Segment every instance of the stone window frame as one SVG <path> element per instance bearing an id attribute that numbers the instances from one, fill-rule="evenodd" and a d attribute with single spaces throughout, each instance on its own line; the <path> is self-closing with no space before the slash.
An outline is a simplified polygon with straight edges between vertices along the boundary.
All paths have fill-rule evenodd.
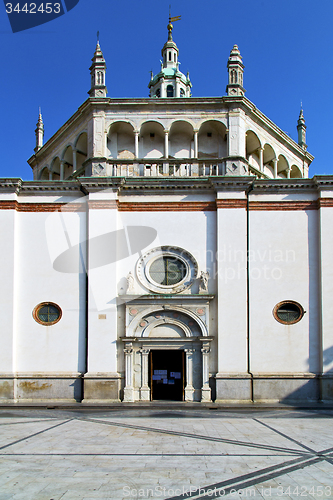
<path id="1" fill-rule="evenodd" d="M 304 309 L 301 304 L 300 305 L 297 301 L 291 300 L 284 300 L 275 305 L 274 309 L 273 310 L 273 315 L 276 321 L 277 321 L 281 324 L 286 325 L 292 325 L 298 323 L 303 317 L 305 313 Z M 296 320 L 292 321 L 285 321 L 280 318 L 279 317 L 277 313 L 277 312 L 281 306 L 282 306 L 287 304 L 291 304 L 296 306 L 299 310 L 300 314 L 298 318 Z"/>
<path id="2" fill-rule="evenodd" d="M 198 273 L 198 265 L 192 254 L 182 248 L 173 246 L 162 246 L 153 248 L 140 257 L 136 266 L 136 273 L 139 281 L 145 288 L 153 292 L 161 294 L 172 294 L 179 293 L 189 288 L 197 277 Z M 151 277 L 149 273 L 150 266 L 156 259 L 165 256 L 169 256 L 181 260 L 185 266 L 186 270 L 185 277 L 178 283 L 171 285 L 162 285 L 154 281 Z"/>
<path id="3" fill-rule="evenodd" d="M 38 304 L 33 310 L 32 315 L 35 321 L 40 324 L 44 326 L 50 326 L 54 325 L 60 321 L 62 317 L 62 311 L 61 307 L 57 304 L 49 301 L 45 302 L 43 302 Z M 59 315 L 57 319 L 51 322 L 46 322 L 40 319 L 38 315 L 39 312 L 41 308 L 46 306 L 51 306 L 55 307 L 58 311 Z"/>

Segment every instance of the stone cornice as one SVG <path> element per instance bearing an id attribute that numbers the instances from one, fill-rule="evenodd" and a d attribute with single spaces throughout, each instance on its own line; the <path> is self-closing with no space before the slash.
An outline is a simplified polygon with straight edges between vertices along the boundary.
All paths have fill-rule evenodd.
<path id="1" fill-rule="evenodd" d="M 251 186 L 255 180 L 254 176 L 227 176 L 223 177 L 210 177 L 210 182 L 212 186 L 216 192 L 227 191 L 247 191 Z"/>
<path id="2" fill-rule="evenodd" d="M 333 189 L 333 175 L 318 175 L 313 177 L 313 181 L 314 181 L 316 185 L 319 190 L 328 190 L 332 191 Z"/>
<path id="3" fill-rule="evenodd" d="M 177 177 L 179 178 L 171 177 L 128 177 L 123 179 L 120 188 L 120 192 L 127 192 L 132 190 L 139 191 L 155 191 L 159 192 L 164 191 L 177 191 L 184 190 L 186 191 L 195 189 L 197 191 L 203 191 L 211 190 L 212 188 L 209 177 Z"/>
<path id="4" fill-rule="evenodd" d="M 262 180 L 256 179 L 253 184 L 253 189 L 252 194 L 258 194 L 264 192 L 274 193 L 275 194 L 279 192 L 289 191 L 316 191 L 317 187 L 316 182 L 312 179 L 280 179 Z"/>
<path id="5" fill-rule="evenodd" d="M 100 191 L 109 189 L 118 190 L 123 182 L 124 178 L 118 177 L 79 177 L 78 182 L 81 186 L 82 191 L 86 194 L 99 192 Z"/>
<path id="6" fill-rule="evenodd" d="M 23 181 L 20 179 L 0 179 L 0 193 L 14 193 L 18 195 L 21 194 L 38 195 L 42 193 L 51 195 L 54 194 L 58 195 L 62 193 L 69 194 L 69 192 L 73 192 L 80 193 L 80 184 L 75 181 Z"/>
<path id="7" fill-rule="evenodd" d="M 53 181 L 24 181 L 18 178 L 0 178 L 0 193 L 6 193 L 30 195 L 48 195 L 93 193 L 109 189 L 125 194 L 142 194 L 146 192 L 159 194 L 163 192 L 168 193 L 185 191 L 186 193 L 190 190 L 197 193 L 204 192 L 214 193 L 226 191 L 231 192 L 250 192 L 254 194 L 266 193 L 301 192 L 308 192 L 333 191 L 333 176 L 316 176 L 311 179 L 257 179 L 252 176 L 213 176 L 211 177 L 86 177 L 75 180 Z"/>
<path id="8" fill-rule="evenodd" d="M 9 179 L 5 178 L 1 179 L 0 177 L 0 192 L 5 193 L 19 194 L 23 181 L 19 178 L 15 178 Z"/>

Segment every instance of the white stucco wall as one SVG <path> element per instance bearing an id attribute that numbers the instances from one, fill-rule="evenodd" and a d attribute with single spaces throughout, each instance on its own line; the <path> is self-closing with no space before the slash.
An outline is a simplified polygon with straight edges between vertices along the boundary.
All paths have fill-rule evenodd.
<path id="1" fill-rule="evenodd" d="M 218 373 L 245 373 L 247 369 L 247 315 L 246 261 L 246 208 L 224 208 L 218 209 L 217 218 L 217 258 L 218 290 Z"/>
<path id="2" fill-rule="evenodd" d="M 318 373 L 320 369 L 320 343 L 319 320 L 320 303 L 318 294 L 319 290 L 318 243 L 318 216 L 316 210 L 299 211 L 281 210 L 274 211 L 250 210 L 250 346 L 251 371 L 255 373 Z M 272 312 L 275 305 L 284 300 L 292 300 L 300 303 L 306 312 L 301 321 L 291 325 L 284 325 L 275 320 Z"/>
<path id="3" fill-rule="evenodd" d="M 43 212 L 23 212 L 15 214 L 18 220 L 17 284 L 15 299 L 17 306 L 16 323 L 15 358 L 17 371 L 22 373 L 31 372 L 75 372 L 84 370 L 84 345 L 85 325 L 84 317 L 85 289 L 84 274 L 60 272 L 53 268 L 53 262 L 56 255 L 69 248 L 69 241 L 75 243 L 82 237 L 82 233 L 85 229 L 84 214 L 80 213 L 61 213 L 61 219 L 63 231 L 61 235 L 61 227 L 52 221 L 58 214 Z M 62 308 L 62 318 L 57 324 L 50 326 L 39 325 L 33 318 L 32 311 L 40 302 L 54 302 Z M 53 226 L 55 238 L 52 242 L 52 228 Z M 70 239 L 66 240 L 65 230 Z M 47 225 L 50 232 L 46 230 Z"/>
<path id="4" fill-rule="evenodd" d="M 11 373 L 15 368 L 15 362 L 13 350 L 14 346 L 15 326 L 15 303 L 14 299 L 15 295 L 15 255 L 17 247 L 15 241 L 17 214 L 15 210 L 0 210 L 0 224 L 2 235 L 0 239 L 0 274 L 1 278 L 0 295 L 0 301 L 1 305 L 0 310 L 1 332 L 0 367 L 1 373 Z"/>
<path id="5" fill-rule="evenodd" d="M 333 208 L 322 207 L 320 210 L 320 226 L 321 258 L 320 262 L 321 266 L 321 286 L 320 295 L 322 302 L 321 312 L 322 316 L 322 346 L 323 352 L 322 354 L 323 372 L 332 374 L 333 370 L 333 234 L 332 230 L 333 224 Z M 324 192 L 322 196 L 328 196 Z M 332 194 L 328 193 L 332 200 Z"/>

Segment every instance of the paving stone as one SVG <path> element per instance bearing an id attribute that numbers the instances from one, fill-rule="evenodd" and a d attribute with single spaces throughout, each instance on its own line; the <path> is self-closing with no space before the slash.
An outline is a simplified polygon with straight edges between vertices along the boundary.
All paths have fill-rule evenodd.
<path id="1" fill-rule="evenodd" d="M 0 450 L 0 500 L 135 500 L 140 489 L 148 492 L 146 498 L 168 500 L 168 493 L 161 496 L 159 488 L 168 492 L 191 488 L 238 487 L 239 491 L 227 494 L 223 498 L 289 499 L 302 498 L 295 488 L 304 488 L 309 498 L 333 499 L 333 465 L 321 456 L 319 462 L 311 465 L 311 460 L 317 458 L 316 453 L 333 447 L 332 424 L 333 414 L 308 413 L 291 410 L 263 412 L 233 412 L 228 414 L 191 410 L 170 418 L 171 410 L 164 416 L 165 412 L 142 410 L 127 412 L 98 411 L 84 412 L 29 410 L 24 409 L 19 417 L 0 419 L 1 438 L 6 447 Z M 315 488 L 316 494 L 310 495 L 311 488 Z M 320 495 L 321 489 L 325 486 L 326 490 Z M 129 489 L 134 495 L 125 494 Z"/>

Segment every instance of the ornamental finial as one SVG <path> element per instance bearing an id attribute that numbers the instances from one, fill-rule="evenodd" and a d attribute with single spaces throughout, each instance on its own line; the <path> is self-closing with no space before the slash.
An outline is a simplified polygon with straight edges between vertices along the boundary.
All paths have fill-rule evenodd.
<path id="1" fill-rule="evenodd" d="M 172 22 L 175 22 L 181 20 L 181 16 L 179 16 L 171 17 L 171 5 L 169 5 L 169 23 L 167 27 L 168 31 L 168 40 L 171 41 L 172 41 L 172 31 L 173 27 Z"/>

